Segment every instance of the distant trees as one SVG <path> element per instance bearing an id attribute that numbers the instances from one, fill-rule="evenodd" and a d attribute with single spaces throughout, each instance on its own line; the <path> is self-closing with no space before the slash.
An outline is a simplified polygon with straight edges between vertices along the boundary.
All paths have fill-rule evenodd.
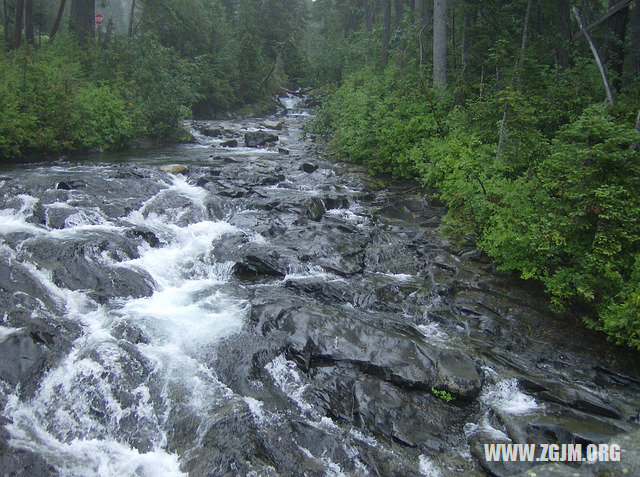
<path id="1" fill-rule="evenodd" d="M 69 26 L 69 30 L 80 42 L 84 42 L 93 37 L 94 33 L 95 11 L 95 0 L 72 0 L 71 5 Z"/>

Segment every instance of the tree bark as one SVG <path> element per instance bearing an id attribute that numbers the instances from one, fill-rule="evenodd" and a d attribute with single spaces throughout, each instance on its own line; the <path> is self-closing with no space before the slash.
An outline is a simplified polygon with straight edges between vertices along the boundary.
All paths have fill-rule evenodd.
<path id="1" fill-rule="evenodd" d="M 528 0 L 524 23 L 520 54 L 515 66 L 516 66 L 515 76 L 512 82 L 512 85 L 519 81 L 520 74 L 520 70 L 524 62 L 528 40 L 529 32 L 530 15 L 531 15 L 532 0 Z M 503 153 L 506 131 L 509 109 L 508 103 L 505 107 L 502 120 L 500 125 L 499 138 L 497 149 L 497 157 L 501 158 Z"/>
<path id="2" fill-rule="evenodd" d="M 66 0 L 61 0 L 59 7 L 58 12 L 51 30 L 49 37 L 50 42 L 53 41 L 58 31 L 63 17 L 64 11 L 66 4 Z"/>
<path id="3" fill-rule="evenodd" d="M 632 83 L 634 79 L 640 77 L 640 1 L 637 0 L 631 13 L 631 23 L 630 46 L 629 63 L 630 73 L 627 77 L 629 83 Z"/>
<path id="4" fill-rule="evenodd" d="M 608 62 L 615 75 L 613 79 L 613 86 L 614 90 L 619 91 L 621 87 L 624 65 L 624 59 L 626 31 L 628 20 L 628 8 L 624 8 L 617 13 L 609 18 L 607 22 L 610 32 L 605 46 L 607 54 Z M 609 5 L 610 9 L 616 6 L 622 0 L 609 0 Z"/>
<path id="5" fill-rule="evenodd" d="M 568 49 L 571 37 L 570 9 L 568 0 L 556 0 L 557 26 L 562 42 L 558 50 L 558 59 L 561 66 L 565 69 L 572 66 L 572 60 L 571 56 L 568 52 Z"/>
<path id="6" fill-rule="evenodd" d="M 134 22 L 135 18 L 136 0 L 132 0 L 129 19 L 128 32 L 128 33 L 131 38 L 134 34 Z M 365 0 L 365 9 L 368 2 L 368 0 Z"/>
<path id="7" fill-rule="evenodd" d="M 364 0 L 364 8 L 365 24 L 365 28 L 368 33 L 372 33 L 372 15 L 371 0 Z"/>
<path id="8" fill-rule="evenodd" d="M 16 49 L 20 47 L 22 34 L 24 13 L 24 6 L 25 0 L 16 0 L 15 5 L 14 23 L 13 40 L 13 48 Z"/>
<path id="9" fill-rule="evenodd" d="M 72 0 L 71 5 L 69 30 L 79 41 L 83 43 L 94 36 L 95 8 L 95 0 Z"/>
<path id="10" fill-rule="evenodd" d="M 434 86 L 439 87 L 445 87 L 447 83 L 447 18 L 447 0 L 434 0 L 434 12 L 433 17 L 434 21 L 433 44 L 433 76 Z"/>
<path id="11" fill-rule="evenodd" d="M 472 25 L 471 20 L 471 16 L 469 12 L 465 12 L 463 20 L 463 24 L 461 44 L 461 73 L 463 80 L 465 77 L 466 71 L 468 64 L 469 37 L 469 31 Z"/>
<path id="12" fill-rule="evenodd" d="M 401 27 L 401 26 L 403 18 L 403 0 L 395 0 L 395 27 L 398 31 Z"/>
<path id="13" fill-rule="evenodd" d="M 32 45 L 35 45 L 34 25 L 33 6 L 33 0 L 25 0 L 25 35 L 26 41 Z"/>
<path id="14" fill-rule="evenodd" d="M 8 46 L 10 40 L 9 31 L 10 31 L 7 4 L 7 0 L 3 0 L 3 5 L 4 9 L 3 13 L 4 17 L 3 28 L 4 26 L 4 36 L 5 42 Z"/>
<path id="15" fill-rule="evenodd" d="M 424 9 L 423 0 L 415 0 L 414 22 L 418 30 L 422 28 L 424 24 L 423 20 L 424 16 Z"/>
<path id="16" fill-rule="evenodd" d="M 383 30 L 381 50 L 381 65 L 383 69 L 388 65 L 389 55 L 389 45 L 391 22 L 391 0 L 383 0 Z"/>
<path id="17" fill-rule="evenodd" d="M 588 42 L 600 71 L 601 76 L 606 92 L 608 102 L 612 105 L 615 103 L 610 83 L 603 63 L 595 45 L 590 35 L 587 30 L 584 22 L 577 7 L 574 5 L 572 9 L 574 13 L 579 26 L 583 34 Z"/>

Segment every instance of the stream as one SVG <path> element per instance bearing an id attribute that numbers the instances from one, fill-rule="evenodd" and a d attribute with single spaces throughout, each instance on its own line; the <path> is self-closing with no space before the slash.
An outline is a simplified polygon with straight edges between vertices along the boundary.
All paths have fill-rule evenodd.
<path id="1" fill-rule="evenodd" d="M 312 113 L 299 99 L 285 98 L 283 111 L 268 120 L 283 123 L 277 142 L 258 148 L 243 147 L 245 133 L 264 129 L 263 118 L 194 122 L 195 143 L 153 149 L 67 158 L 56 162 L 3 165 L 0 169 L 0 475 L 126 476 L 231 475 L 383 476 L 524 475 L 535 463 L 486 461 L 484 443 L 623 443 L 622 461 L 617 463 L 542 464 L 533 468 L 540 475 L 617 475 L 639 469 L 640 371 L 636 354 L 614 347 L 574 318 L 553 316 L 538 288 L 499 272 L 476 250 L 454 246 L 437 231 L 445 210 L 415 187 L 375 182 L 361 166 L 337 163 L 322 155 L 322 147 L 304 137 L 303 126 Z M 222 147 L 221 142 L 237 139 L 240 147 Z"/>

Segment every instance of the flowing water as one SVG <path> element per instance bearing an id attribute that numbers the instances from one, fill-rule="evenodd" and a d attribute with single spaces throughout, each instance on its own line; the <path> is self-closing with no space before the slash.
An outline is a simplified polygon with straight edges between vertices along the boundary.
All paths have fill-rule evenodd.
<path id="1" fill-rule="evenodd" d="M 550 315 L 538 290 L 493 270 L 477 251 L 455 248 L 436 232 L 444 210 L 415 188 L 375 185 L 360 168 L 329 162 L 301 132 L 309 113 L 295 98 L 286 98 L 278 144 L 263 148 L 221 148 L 221 142 L 262 128 L 260 118 L 195 124 L 218 130 L 213 138 L 194 130 L 196 143 L 152 150 L 64 159 L 55 163 L 4 166 L 0 173 L 0 470 L 9 475 L 100 475 L 104 476 L 241 475 L 515 475 L 532 464 L 484 462 L 483 442 L 602 443 L 637 432 L 639 415 L 640 379 L 636 357 L 613 348 L 575 322 Z M 181 175 L 162 171 L 166 164 L 186 166 Z M 447 403 L 433 391 L 445 391 L 455 399 Z"/>

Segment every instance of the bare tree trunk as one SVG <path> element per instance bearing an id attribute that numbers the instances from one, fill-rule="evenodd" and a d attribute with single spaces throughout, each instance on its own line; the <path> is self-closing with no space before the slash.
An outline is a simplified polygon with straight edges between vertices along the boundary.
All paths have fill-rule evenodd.
<path id="1" fill-rule="evenodd" d="M 60 3 L 57 15 L 52 28 L 50 35 L 50 41 L 52 42 L 54 39 L 58 31 L 63 17 L 64 11 L 66 4 L 66 0 L 61 0 Z"/>
<path id="2" fill-rule="evenodd" d="M 389 55 L 389 45 L 391 22 L 391 0 L 383 0 L 383 30 L 381 50 L 381 65 L 384 69 L 388 65 Z"/>
<path id="3" fill-rule="evenodd" d="M 414 22 L 419 31 L 423 26 L 424 25 L 423 21 L 424 15 L 424 7 L 423 0 L 415 0 Z"/>
<path id="4" fill-rule="evenodd" d="M 14 23 L 13 40 L 13 48 L 16 49 L 20 47 L 22 34 L 24 13 L 24 0 L 16 0 L 15 5 Z"/>
<path id="5" fill-rule="evenodd" d="M 401 26 L 403 18 L 403 0 L 395 0 L 395 27 L 398 31 L 401 27 Z"/>
<path id="6" fill-rule="evenodd" d="M 463 80 L 465 77 L 465 75 L 468 64 L 469 35 L 469 31 L 471 27 L 471 16 L 468 12 L 464 14 L 461 44 L 461 73 Z"/>
<path id="7" fill-rule="evenodd" d="M 588 42 L 593 54 L 600 71 L 600 72 L 607 96 L 607 101 L 612 105 L 615 103 L 609 80 L 603 63 L 595 45 L 590 35 L 587 30 L 584 22 L 575 4 L 572 8 L 579 26 L 583 34 Z"/>
<path id="8" fill-rule="evenodd" d="M 630 73 L 627 78 L 629 83 L 632 83 L 634 78 L 640 77 L 640 1 L 636 1 L 633 9 L 631 15 L 630 53 L 629 58 Z"/>
<path id="9" fill-rule="evenodd" d="M 364 8 L 365 24 L 365 28 L 368 33 L 371 33 L 372 29 L 372 17 L 371 0 L 364 0 Z"/>
<path id="10" fill-rule="evenodd" d="M 136 0 L 132 0 L 131 5 L 129 21 L 128 32 L 128 33 L 131 38 L 134 34 L 135 8 L 136 10 Z M 365 9 L 369 1 L 365 0 Z"/>
<path id="11" fill-rule="evenodd" d="M 517 81 L 519 81 L 520 74 L 519 73 L 525 57 L 529 33 L 529 26 L 532 3 L 532 0 L 528 0 L 524 23 L 520 54 L 518 61 L 516 63 L 516 71 L 512 82 L 512 86 Z M 501 158 L 503 154 L 509 108 L 508 103 L 505 107 L 500 127 L 499 138 L 497 149 L 497 157 Z"/>
<path id="12" fill-rule="evenodd" d="M 624 58 L 626 31 L 628 20 L 628 8 L 625 8 L 609 18 L 607 22 L 610 32 L 605 46 L 608 62 L 615 75 L 613 79 L 613 84 L 614 90 L 619 91 L 621 87 L 624 64 Z M 615 7 L 621 0 L 609 0 L 609 8 Z"/>
<path id="13" fill-rule="evenodd" d="M 33 6 L 33 0 L 25 0 L 25 35 L 26 41 L 32 45 L 35 45 L 34 25 Z"/>
<path id="14" fill-rule="evenodd" d="M 95 0 L 72 0 L 71 5 L 70 20 L 69 29 L 71 33 L 75 35 L 79 42 L 86 42 L 88 38 L 92 38 L 94 35 L 95 9 Z"/>
<path id="15" fill-rule="evenodd" d="M 447 0 L 434 0 L 434 12 L 433 16 L 434 22 L 433 45 L 433 79 L 435 87 L 445 87 L 447 84 L 447 6 Z"/>
<path id="16" fill-rule="evenodd" d="M 568 49 L 571 38 L 570 8 L 568 0 L 556 0 L 557 18 L 557 26 L 562 42 L 558 50 L 559 61 L 562 67 L 566 69 L 572 66 L 572 60 L 571 56 L 568 52 Z"/>
<path id="17" fill-rule="evenodd" d="M 5 42 L 8 46 L 10 38 L 9 33 L 10 29 L 9 28 L 9 22 L 7 4 L 7 0 L 3 0 L 3 5 L 4 9 L 3 13 L 4 17 L 3 27 L 4 25 L 4 36 Z"/>

